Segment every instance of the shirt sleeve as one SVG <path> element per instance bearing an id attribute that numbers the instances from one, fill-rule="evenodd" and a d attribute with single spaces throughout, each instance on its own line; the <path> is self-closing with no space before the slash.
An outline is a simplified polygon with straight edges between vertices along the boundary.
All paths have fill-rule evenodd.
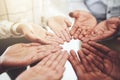
<path id="1" fill-rule="evenodd" d="M 3 39 L 13 37 L 18 38 L 16 37 L 21 37 L 22 35 L 23 34 L 17 33 L 16 28 L 17 28 L 17 24 L 19 23 L 8 22 L 10 21 L 5 20 L 4 21 L 0 21 L 0 39 Z"/>

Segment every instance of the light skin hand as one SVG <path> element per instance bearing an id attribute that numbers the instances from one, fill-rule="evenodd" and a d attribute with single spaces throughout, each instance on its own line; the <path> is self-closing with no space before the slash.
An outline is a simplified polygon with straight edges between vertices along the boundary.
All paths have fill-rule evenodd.
<path id="1" fill-rule="evenodd" d="M 85 56 L 87 55 L 80 50 L 78 52 L 79 59 L 77 56 L 75 52 L 76 51 L 71 50 L 70 53 L 69 60 L 73 67 L 73 69 L 74 69 L 76 74 L 78 78 L 78 80 L 113 80 L 111 77 L 101 72 L 93 63 L 88 60 L 91 59 L 87 56 Z"/>
<path id="2" fill-rule="evenodd" d="M 63 43 L 62 39 L 58 38 L 56 35 L 49 32 L 44 29 L 40 26 L 35 24 L 29 23 L 24 23 L 19 25 L 18 24 L 17 31 L 18 32 L 19 32 L 23 34 L 24 34 L 25 38 L 31 41 L 38 42 L 42 44 L 59 44 Z"/>
<path id="3" fill-rule="evenodd" d="M 59 50 L 61 50 L 61 47 L 57 46 L 49 45 L 41 45 L 38 43 L 29 43 L 27 44 L 21 43 L 17 44 L 16 44 L 7 48 L 7 49 L 3 54 L 0 59 L 1 61 L 1 66 L 6 70 L 13 68 L 22 67 L 26 66 L 35 62 L 39 61 L 45 57 L 58 51 Z"/>
<path id="4" fill-rule="evenodd" d="M 69 32 L 69 28 L 71 25 L 70 21 L 66 18 L 62 16 L 55 16 L 48 19 L 48 25 L 55 33 L 60 39 L 61 37 L 63 41 L 65 41 L 69 42 L 71 39 L 70 33 Z"/>
<path id="5" fill-rule="evenodd" d="M 91 32 L 95 26 L 96 26 L 97 22 L 94 16 L 88 12 L 77 10 L 74 11 L 70 13 L 69 12 L 70 17 L 75 18 L 75 21 L 73 26 L 70 32 L 70 33 L 74 38 L 75 39 L 80 39 L 80 41 L 83 37 L 87 37 Z"/>
<path id="6" fill-rule="evenodd" d="M 103 40 L 107 38 L 111 37 L 117 33 L 119 29 L 118 25 L 119 27 L 120 24 L 120 22 L 119 18 L 115 17 L 111 18 L 107 20 L 100 22 L 94 29 L 91 34 L 87 37 L 82 39 L 84 42 L 91 41 L 96 41 Z"/>
<path id="7" fill-rule="evenodd" d="M 24 71 L 21 75 L 18 76 L 16 80 L 28 80 L 26 79 L 33 80 L 61 80 L 62 77 L 64 72 L 65 68 L 64 66 L 68 58 L 68 54 L 65 52 L 60 52 L 62 51 L 55 53 L 50 55 L 46 57 L 40 62 L 36 65 L 28 70 Z"/>
<path id="8" fill-rule="evenodd" d="M 85 48 L 87 52 L 86 52 L 87 54 L 89 50 L 89 53 L 93 56 L 92 59 L 92 63 L 93 61 L 95 65 L 103 72 L 108 75 L 109 75 L 115 79 L 118 80 L 120 79 L 120 74 L 119 76 L 120 72 L 120 68 L 119 70 L 120 65 L 120 61 L 119 63 L 120 59 L 119 55 L 120 57 L 119 53 L 113 50 L 112 50 L 105 46 L 91 41 L 87 44 L 84 44 L 81 46 Z"/>

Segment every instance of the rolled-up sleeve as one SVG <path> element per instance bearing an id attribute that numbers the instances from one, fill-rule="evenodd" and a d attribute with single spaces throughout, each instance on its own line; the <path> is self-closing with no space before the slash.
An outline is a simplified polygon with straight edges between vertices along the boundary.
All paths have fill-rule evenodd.
<path id="1" fill-rule="evenodd" d="M 16 24 L 8 21 L 6 20 L 2 21 L 0 21 L 0 39 L 8 38 L 13 37 L 21 37 L 23 35 L 21 34 L 16 32 L 16 28 L 17 28 Z"/>

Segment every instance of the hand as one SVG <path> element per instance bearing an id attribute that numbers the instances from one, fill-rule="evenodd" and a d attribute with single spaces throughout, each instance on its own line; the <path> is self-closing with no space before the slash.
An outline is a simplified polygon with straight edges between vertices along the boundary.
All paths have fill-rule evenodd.
<path id="1" fill-rule="evenodd" d="M 81 39 L 85 42 L 90 41 L 96 41 L 105 39 L 111 37 L 115 34 L 116 34 L 117 31 L 118 33 L 118 27 L 120 23 L 120 22 L 119 18 L 115 17 L 111 18 L 107 20 L 101 22 L 96 26 L 92 32 L 92 35 L 91 33 L 88 37 Z"/>
<path id="2" fill-rule="evenodd" d="M 58 37 L 63 39 L 63 41 L 65 41 L 69 42 L 71 38 L 71 37 L 69 33 L 69 28 L 71 25 L 71 24 L 65 17 L 61 16 L 55 16 L 48 19 L 48 25 L 55 33 Z"/>
<path id="3" fill-rule="evenodd" d="M 25 38 L 27 38 L 27 39 L 32 41 L 41 43 L 42 44 L 58 44 L 59 43 L 60 44 L 64 42 L 59 38 L 53 34 L 49 32 L 48 32 L 40 26 L 35 24 L 25 23 L 24 24 L 20 24 L 17 29 L 17 31 L 23 34 L 24 34 Z"/>
<path id="4" fill-rule="evenodd" d="M 63 75 L 63 71 L 64 73 L 65 67 L 64 66 L 67 60 L 68 56 L 69 55 L 65 52 L 59 52 L 52 54 L 46 57 L 40 62 L 36 65 L 28 70 L 24 71 L 21 75 L 18 76 L 16 80 L 28 80 L 26 79 L 33 80 L 61 80 L 61 79 Z"/>
<path id="5" fill-rule="evenodd" d="M 87 43 L 89 44 L 83 44 L 82 47 L 83 47 L 87 50 L 83 50 L 87 52 L 86 53 L 87 55 L 91 54 L 89 55 L 93 56 L 91 60 L 93 60 L 90 62 L 94 62 L 94 63 L 100 70 L 106 74 L 111 76 L 112 77 L 116 80 L 119 80 L 120 78 L 120 61 L 119 63 L 120 59 L 120 56 L 119 58 L 120 54 L 113 50 L 112 50 L 105 46 L 91 41 L 89 42 Z"/>
<path id="6" fill-rule="evenodd" d="M 69 15 L 74 18 L 75 18 L 75 21 L 73 26 L 70 32 L 72 36 L 76 39 L 80 39 L 80 41 L 83 37 L 87 37 L 87 35 L 89 35 L 94 28 L 96 26 L 97 22 L 94 16 L 88 12 L 77 10 L 75 11 L 70 13 Z"/>
<path id="7" fill-rule="evenodd" d="M 7 49 L 3 54 L 0 59 L 1 61 L 1 65 L 3 68 L 3 69 L 7 70 L 12 68 L 23 67 L 33 63 L 39 61 L 50 54 L 54 53 L 62 48 L 58 47 L 60 46 L 45 45 L 41 45 L 37 43 L 28 43 L 30 44 L 18 43 L 20 44 L 16 44 L 7 48 Z"/>
<path id="8" fill-rule="evenodd" d="M 86 53 L 83 53 L 80 49 L 78 52 L 79 60 L 76 54 L 72 49 L 70 52 L 70 55 L 69 60 L 73 67 L 73 69 L 74 69 L 76 74 L 78 78 L 78 80 L 113 80 L 111 77 L 101 72 L 93 63 L 89 61 L 90 58 L 89 57 L 84 54 Z"/>

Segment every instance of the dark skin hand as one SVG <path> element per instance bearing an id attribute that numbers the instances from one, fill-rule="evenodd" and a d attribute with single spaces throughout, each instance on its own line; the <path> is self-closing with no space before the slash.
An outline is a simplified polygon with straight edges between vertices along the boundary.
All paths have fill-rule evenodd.
<path id="1" fill-rule="evenodd" d="M 50 54 L 52 54 L 58 51 L 59 50 L 61 50 L 61 47 L 57 46 L 47 45 L 41 45 L 38 43 L 30 43 L 26 44 L 24 43 L 20 43 L 18 44 L 13 45 L 9 47 L 8 47 L 1 57 L 0 58 L 1 62 L 0 65 L 3 69 L 7 70 L 12 68 L 23 67 L 33 63 L 39 61 Z"/>
<path id="2" fill-rule="evenodd" d="M 91 59 L 94 63 L 96 66 L 97 67 L 104 73 L 108 75 L 109 75 L 116 80 L 120 80 L 120 61 L 119 63 L 120 59 L 120 54 L 117 52 L 113 50 L 112 50 L 109 48 L 103 45 L 90 41 L 90 42 L 87 43 L 89 44 L 82 44 L 83 50 L 85 53 L 86 51 L 86 55 L 91 55 L 92 57 L 92 59 Z"/>
<path id="3" fill-rule="evenodd" d="M 16 80 L 29 80 L 27 79 L 32 80 L 61 80 L 61 79 L 63 75 L 63 71 L 64 73 L 65 67 L 64 66 L 68 58 L 68 56 L 67 52 L 62 52 L 60 51 L 53 54 L 50 54 L 50 55 L 46 57 L 36 65 L 35 66 L 30 68 L 30 69 L 25 71 L 20 75 L 18 76 Z"/>
<path id="4" fill-rule="evenodd" d="M 94 29 L 88 37 L 85 37 L 81 39 L 83 42 L 92 41 L 98 41 L 106 39 L 111 37 L 116 34 L 119 30 L 120 20 L 118 17 L 115 17 L 111 18 L 107 20 L 105 20 L 99 23 Z"/>
<path id="5" fill-rule="evenodd" d="M 74 70 L 75 70 L 75 72 L 78 78 L 78 80 L 114 80 L 109 76 L 107 75 L 102 72 L 92 63 L 90 63 L 89 59 L 92 59 L 84 54 L 86 53 L 83 53 L 80 49 L 78 52 L 79 59 L 76 54 L 73 50 L 71 50 L 69 60 L 72 65 Z"/>
<path id="6" fill-rule="evenodd" d="M 74 24 L 70 32 L 71 36 L 75 37 L 73 38 L 75 39 L 79 39 L 80 41 L 83 37 L 87 37 L 91 32 L 95 26 L 96 26 L 97 22 L 94 16 L 90 13 L 85 11 L 76 10 L 74 11 L 70 13 L 69 12 L 70 17 L 74 18 L 75 20 Z"/>

